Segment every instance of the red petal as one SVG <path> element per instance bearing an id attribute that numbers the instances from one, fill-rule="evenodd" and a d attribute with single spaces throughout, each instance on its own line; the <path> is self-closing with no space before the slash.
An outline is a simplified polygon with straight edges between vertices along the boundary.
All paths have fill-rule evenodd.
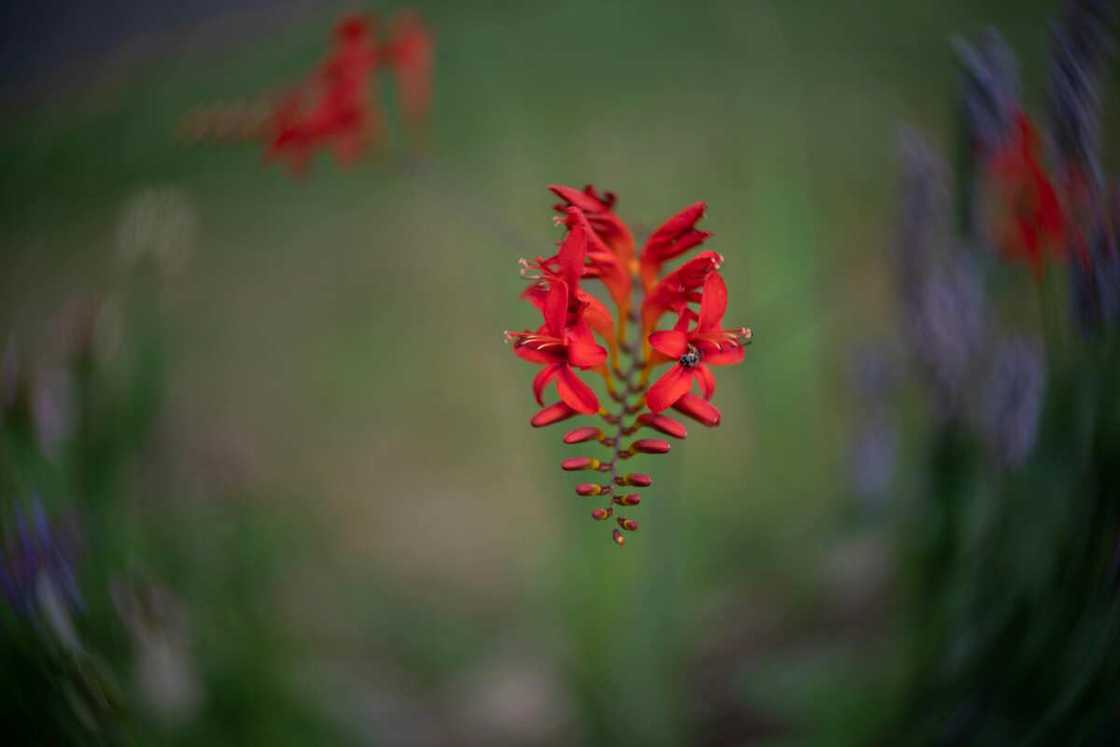
<path id="1" fill-rule="evenodd" d="M 673 405 L 676 410 L 696 420 L 705 426 L 714 427 L 719 425 L 721 418 L 719 411 L 715 406 L 700 397 L 686 393 Z"/>
<path id="2" fill-rule="evenodd" d="M 603 303 L 593 296 L 581 291 L 579 298 L 584 305 L 583 318 L 593 330 L 605 339 L 612 340 L 615 334 L 614 327 L 614 321 L 610 312 Z"/>
<path id="3" fill-rule="evenodd" d="M 569 232 L 561 244 L 557 256 L 558 262 L 565 281 L 571 289 L 576 289 L 583 270 L 585 256 L 587 249 L 587 230 L 577 223 Z"/>
<path id="4" fill-rule="evenodd" d="M 710 400 L 714 393 L 716 384 L 715 379 L 710 369 L 707 365 L 701 364 L 694 369 L 695 376 L 699 381 L 704 398 Z"/>
<path id="5" fill-rule="evenodd" d="M 562 400 L 575 411 L 591 415 L 599 410 L 599 403 L 594 391 L 575 374 L 569 366 L 565 365 L 558 369 L 557 390 Z"/>
<path id="6" fill-rule="evenodd" d="M 571 365 L 582 369 L 593 368 L 605 362 L 607 358 L 607 350 L 595 343 L 589 334 L 586 338 L 582 337 L 571 339 L 567 347 L 568 355 L 567 360 Z"/>
<path id="7" fill-rule="evenodd" d="M 700 313 L 699 330 L 719 329 L 727 307 L 727 289 L 724 281 L 718 272 L 713 271 L 705 278 L 702 296 Z"/>
<path id="8" fill-rule="evenodd" d="M 567 314 L 567 285 L 561 280 L 556 280 L 552 282 L 543 312 L 546 327 L 549 333 L 554 336 L 562 339 L 565 334 L 565 330 Z"/>
<path id="9" fill-rule="evenodd" d="M 745 350 L 741 345 L 736 344 L 732 345 L 725 345 L 719 352 L 705 353 L 703 359 L 706 364 L 719 366 L 726 365 L 732 365 L 740 363 L 744 358 Z"/>
<path id="10" fill-rule="evenodd" d="M 650 344 L 654 349 L 672 359 L 678 359 L 687 352 L 688 343 L 686 334 L 678 329 L 668 331 L 655 331 L 649 337 Z"/>
<path id="11" fill-rule="evenodd" d="M 603 203 L 594 197 L 581 190 L 561 185 L 549 185 L 547 188 L 560 198 L 570 205 L 577 207 L 581 210 L 594 213 L 603 210 L 605 207 Z"/>
<path id="12" fill-rule="evenodd" d="M 543 405 L 542 396 L 543 391 L 548 382 L 556 375 L 563 364 L 559 363 L 555 363 L 545 366 L 534 378 L 533 383 L 533 391 L 537 403 Z"/>
<path id="13" fill-rule="evenodd" d="M 684 425 L 668 417 L 661 415 L 656 415 L 649 413 L 643 413 L 639 417 L 637 422 L 643 425 L 654 429 L 678 439 L 683 439 L 687 437 L 687 430 Z"/>
<path id="14" fill-rule="evenodd" d="M 548 365 L 556 362 L 556 356 L 546 352 L 540 351 L 524 345 L 515 345 L 513 349 L 517 356 L 531 363 Z"/>
<path id="15" fill-rule="evenodd" d="M 646 395 L 646 402 L 651 411 L 657 413 L 671 406 L 679 399 L 686 394 L 691 386 L 692 379 L 691 372 L 678 364 L 669 369 L 660 379 L 651 386 Z"/>

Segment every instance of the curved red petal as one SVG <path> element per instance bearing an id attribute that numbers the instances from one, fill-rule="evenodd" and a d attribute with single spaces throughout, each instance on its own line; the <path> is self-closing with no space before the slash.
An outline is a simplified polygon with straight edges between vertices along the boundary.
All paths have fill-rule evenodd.
<path id="1" fill-rule="evenodd" d="M 516 355 L 525 361 L 539 365 L 544 364 L 551 364 L 556 362 L 556 356 L 547 352 L 536 350 L 530 347 L 522 345 L 515 345 L 513 349 Z"/>
<path id="2" fill-rule="evenodd" d="M 567 347 L 568 355 L 567 359 L 570 364 L 578 368 L 586 369 L 598 366 L 605 362 L 607 358 L 607 350 L 595 343 L 588 332 L 588 336 L 571 339 Z"/>
<path id="3" fill-rule="evenodd" d="M 589 414 L 597 412 L 599 408 L 599 403 L 594 391 L 575 374 L 569 366 L 565 365 L 558 368 L 557 377 L 557 389 L 562 401 L 578 412 Z"/>
<path id="4" fill-rule="evenodd" d="M 656 331 L 649 335 L 649 343 L 653 348 L 671 359 L 677 359 L 684 355 L 688 346 L 687 336 L 684 332 L 675 329 L 667 331 Z"/>
<path id="5" fill-rule="evenodd" d="M 714 376 L 707 365 L 701 364 L 694 369 L 695 375 L 699 381 L 704 398 L 710 400 L 714 393 L 716 384 Z"/>
<path id="6" fill-rule="evenodd" d="M 745 350 L 741 345 L 735 344 L 729 344 L 724 346 L 721 350 L 711 353 L 705 353 L 703 361 L 707 364 L 720 366 L 737 364 L 743 361 L 745 354 Z"/>
<path id="7" fill-rule="evenodd" d="M 705 426 L 714 427 L 720 424 L 721 416 L 719 410 L 709 402 L 700 397 L 687 393 L 675 402 L 673 407 L 680 412 L 696 420 Z"/>
<path id="8" fill-rule="evenodd" d="M 700 312 L 699 330 L 719 329 L 727 306 L 727 288 L 721 275 L 713 270 L 705 279 L 703 289 Z"/>
<path id="9" fill-rule="evenodd" d="M 563 364 L 559 363 L 553 363 L 542 368 L 534 378 L 533 383 L 533 390 L 535 398 L 538 404 L 543 405 L 542 394 L 545 387 L 551 379 L 557 374 L 559 369 Z"/>
<path id="10" fill-rule="evenodd" d="M 567 298 L 568 291 L 566 283 L 561 280 L 554 280 L 551 284 L 543 312 L 546 328 L 551 335 L 563 339 L 566 324 L 568 303 Z"/>
<path id="11" fill-rule="evenodd" d="M 688 392 L 692 379 L 691 372 L 678 364 L 670 369 L 650 387 L 646 395 L 646 404 L 652 412 L 658 413 L 668 408 Z"/>
<path id="12" fill-rule="evenodd" d="M 588 244 L 588 230 L 577 222 L 570 230 L 561 244 L 556 258 L 560 266 L 562 275 L 570 290 L 576 291 L 582 273 Z M 570 212 L 579 212 L 572 208 Z"/>

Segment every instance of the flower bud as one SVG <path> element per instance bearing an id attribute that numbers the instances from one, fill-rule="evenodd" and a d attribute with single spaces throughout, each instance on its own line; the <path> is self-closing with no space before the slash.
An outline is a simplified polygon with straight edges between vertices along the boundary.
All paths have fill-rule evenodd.
<path id="1" fill-rule="evenodd" d="M 599 468 L 600 464 L 599 460 L 589 457 L 571 457 L 573 458 L 564 459 L 561 464 L 562 469 L 566 471 L 595 470 Z"/>
<path id="2" fill-rule="evenodd" d="M 608 507 L 604 508 L 600 507 L 593 510 L 591 514 L 592 518 L 597 521 L 603 521 L 611 517 L 613 513 L 613 509 Z"/>
<path id="3" fill-rule="evenodd" d="M 652 485 L 652 480 L 650 476 L 642 473 L 629 473 L 624 476 L 619 476 L 614 479 L 617 485 L 627 485 L 639 487 L 646 487 Z"/>
<path id="4" fill-rule="evenodd" d="M 651 454 L 662 454 L 667 453 L 670 449 L 670 444 L 666 441 L 658 439 L 640 439 L 632 444 L 630 448 L 636 452 Z"/>
<path id="5" fill-rule="evenodd" d="M 621 547 L 625 544 L 625 538 L 621 531 L 615 529 L 612 533 L 612 539 L 615 543 L 617 545 Z"/>
<path id="6" fill-rule="evenodd" d="M 567 419 L 575 415 L 575 411 L 563 402 L 558 402 L 544 408 L 534 415 L 530 422 L 533 427 L 544 427 Z"/>
<path id="7" fill-rule="evenodd" d="M 692 394 L 685 394 L 673 404 L 674 409 L 696 420 L 707 427 L 715 427 L 719 425 L 721 418 L 719 410 L 707 400 Z"/>
<path id="8" fill-rule="evenodd" d="M 585 426 L 569 431 L 563 438 L 564 443 L 569 444 L 575 444 L 599 438 L 602 435 L 600 429 L 592 426 Z"/>
<path id="9" fill-rule="evenodd" d="M 638 528 L 638 522 L 633 519 L 621 517 L 617 517 L 617 524 L 623 529 L 627 531 L 636 531 Z"/>
<path id="10" fill-rule="evenodd" d="M 650 413 L 643 413 L 637 420 L 638 423 L 644 426 L 652 428 L 674 438 L 683 439 L 687 437 L 687 431 L 684 425 L 664 415 L 657 415 Z"/>
<path id="11" fill-rule="evenodd" d="M 616 505 L 634 506 L 640 504 L 641 500 L 640 495 L 635 493 L 622 496 L 614 496 L 612 500 Z"/>
<path id="12" fill-rule="evenodd" d="M 579 496 L 593 496 L 602 494 L 608 491 L 610 487 L 592 483 L 582 483 L 576 486 L 576 491 Z"/>

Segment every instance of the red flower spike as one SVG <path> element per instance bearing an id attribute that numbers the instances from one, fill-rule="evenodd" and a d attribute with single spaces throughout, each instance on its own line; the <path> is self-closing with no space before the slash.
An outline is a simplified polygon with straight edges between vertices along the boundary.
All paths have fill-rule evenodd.
<path id="1" fill-rule="evenodd" d="M 696 229 L 695 225 L 704 215 L 707 205 L 700 201 L 689 206 L 668 220 L 650 236 L 642 250 L 640 258 L 640 272 L 643 288 L 648 292 L 653 288 L 663 264 L 700 245 L 712 235 L 708 232 Z"/>
<path id="2" fill-rule="evenodd" d="M 602 432 L 599 428 L 588 426 L 584 426 L 570 431 L 564 436 L 563 440 L 565 444 L 575 444 L 599 438 Z"/>
<path id="3" fill-rule="evenodd" d="M 708 427 L 715 427 L 719 425 L 721 420 L 721 414 L 716 407 L 704 399 L 691 394 L 685 394 L 673 404 L 674 409 Z"/>
<path id="4" fill-rule="evenodd" d="M 592 511 L 591 515 L 594 520 L 599 521 L 603 521 L 611 517 L 613 513 L 613 509 L 608 507 L 609 508 L 597 508 Z"/>
<path id="5" fill-rule="evenodd" d="M 570 418 L 578 413 L 563 402 L 557 402 L 542 409 L 531 419 L 530 424 L 536 428 L 545 427 Z"/>
<path id="6" fill-rule="evenodd" d="M 1040 277 L 1047 254 L 1064 258 L 1067 245 L 1067 219 L 1056 189 L 1038 159 L 1039 137 L 1031 120 L 1021 110 L 1016 116 L 1012 135 L 992 157 L 988 164 L 989 176 L 994 185 L 995 199 L 993 229 L 993 240 L 1007 259 L 1027 261 L 1036 277 Z"/>
<path id="7" fill-rule="evenodd" d="M 723 329 L 723 318 L 727 305 L 727 287 L 717 271 L 724 258 L 713 251 L 703 251 L 662 276 L 662 266 L 704 243 L 711 234 L 696 227 L 705 212 L 705 203 L 693 203 L 668 220 L 650 236 L 637 257 L 631 232 L 614 212 L 615 196 L 589 188 L 549 187 L 562 200 L 556 207 L 567 231 L 554 254 L 521 261 L 523 274 L 534 282 L 521 294 L 540 311 L 544 321 L 538 330 L 506 333 L 518 356 L 541 367 L 533 382 L 534 396 L 540 403 L 544 389 L 555 380 L 560 401 L 538 412 L 531 423 L 543 426 L 581 413 L 602 421 L 568 430 L 563 439 L 568 445 L 597 441 L 610 452 L 601 461 L 587 455 L 562 460 L 562 470 L 599 472 L 603 483 L 583 482 L 574 487 L 579 496 L 604 496 L 609 505 L 593 509 L 591 517 L 602 522 L 613 516 L 615 506 L 637 506 L 642 502 L 639 493 L 625 493 L 617 486 L 648 487 L 654 482 L 648 474 L 622 471 L 626 461 L 638 454 L 663 454 L 671 450 L 671 442 L 661 438 L 632 438 L 639 429 L 650 428 L 677 440 L 687 438 L 686 426 L 660 412 L 671 407 L 709 427 L 719 425 L 720 413 L 709 401 L 716 387 L 709 366 L 739 363 L 751 338 L 750 329 Z M 592 371 L 604 378 L 606 393 L 603 403 L 580 377 L 579 371 Z M 638 520 L 619 516 L 611 541 L 624 546 L 625 533 L 638 530 Z M 592 287 L 597 281 L 613 301 L 618 314 L 612 314 Z M 668 311 L 677 315 L 674 328 L 655 331 L 656 324 Z M 637 285 L 640 314 L 630 315 L 632 290 Z M 651 388 L 651 374 L 658 365 L 671 364 Z M 633 325 L 641 335 L 641 344 L 627 342 Z M 609 353 L 596 343 L 594 334 L 610 348 Z M 695 382 L 703 396 L 690 392 Z"/>
<path id="8" fill-rule="evenodd" d="M 664 415 L 655 415 L 651 413 L 643 413 L 638 417 L 637 422 L 641 425 L 651 428 L 677 439 L 685 439 L 687 436 L 687 430 L 684 425 Z"/>
<path id="9" fill-rule="evenodd" d="M 562 470 L 569 471 L 598 470 L 602 464 L 597 459 L 589 457 L 574 457 L 565 459 L 561 463 Z"/>
<path id="10" fill-rule="evenodd" d="M 663 454 L 669 452 L 671 447 L 669 442 L 658 439 L 640 439 L 632 444 L 630 448 L 636 452 L 651 454 Z"/>

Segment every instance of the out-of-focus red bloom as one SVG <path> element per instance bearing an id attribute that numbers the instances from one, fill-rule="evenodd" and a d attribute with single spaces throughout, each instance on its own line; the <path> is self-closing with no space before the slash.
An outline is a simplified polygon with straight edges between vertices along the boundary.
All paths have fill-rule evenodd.
<path id="1" fill-rule="evenodd" d="M 649 291 L 642 307 L 642 332 L 644 336 L 653 329 L 663 314 L 668 312 L 683 313 L 690 302 L 699 302 L 701 297 L 699 290 L 704 284 L 709 275 L 718 270 L 723 261 L 723 256 L 713 251 L 705 251 L 692 258 L 667 275 Z"/>
<path id="2" fill-rule="evenodd" d="M 1044 260 L 1048 254 L 1065 256 L 1067 221 L 1058 193 L 1039 160 L 1039 139 L 1036 128 L 1021 110 L 1016 116 L 1010 137 L 993 155 L 988 165 L 989 174 L 994 186 L 995 198 L 993 229 L 995 243 L 1006 258 L 1027 261 L 1036 275 L 1041 274 Z"/>
<path id="3" fill-rule="evenodd" d="M 652 385 L 646 395 L 646 403 L 652 412 L 658 413 L 673 405 L 690 390 L 694 381 L 698 383 L 705 399 L 710 399 L 715 389 L 715 379 L 708 365 L 730 365 L 742 362 L 744 355 L 744 345 L 750 341 L 750 331 L 745 328 L 727 330 L 722 328 L 722 320 L 727 306 L 727 289 L 722 277 L 716 272 L 711 272 L 704 283 L 700 312 L 693 330 L 688 329 L 695 314 L 687 309 L 681 314 L 674 330 L 652 332 L 649 338 L 650 346 L 666 360 L 676 360 L 675 364 Z"/>
<path id="4" fill-rule="evenodd" d="M 695 228 L 695 224 L 703 217 L 706 207 L 705 202 L 696 202 L 670 218 L 649 237 L 642 250 L 640 257 L 640 276 L 644 288 L 648 293 L 653 287 L 664 263 L 681 255 L 704 242 L 712 234 Z"/>
<path id="5" fill-rule="evenodd" d="M 506 335 L 514 345 L 514 352 L 523 359 L 544 366 L 533 380 L 533 391 L 538 403 L 542 405 L 542 393 L 547 384 L 555 377 L 560 400 L 577 412 L 588 414 L 598 412 L 599 404 L 594 391 L 576 375 L 572 368 L 588 369 L 600 366 L 606 361 L 607 351 L 594 342 L 589 328 L 580 320 L 571 327 L 567 326 L 568 293 L 567 284 L 561 280 L 553 280 L 550 285 L 543 312 L 545 324 L 536 332 L 511 332 Z"/>
<path id="6" fill-rule="evenodd" d="M 426 124 L 431 106 L 432 75 L 434 56 L 434 38 L 416 11 L 409 10 L 398 13 L 391 22 L 386 55 L 395 75 L 401 111 L 406 123 L 418 134 Z"/>
<path id="7" fill-rule="evenodd" d="M 380 115 L 371 105 L 369 91 L 378 59 L 378 55 L 371 21 L 363 16 L 347 16 L 335 27 L 333 47 L 308 84 L 285 97 L 276 108 L 271 119 L 269 157 L 286 160 L 295 173 L 303 172 L 313 150 L 319 147 L 331 147 L 340 163 L 349 163 L 356 159 L 368 140 L 380 134 Z"/>

